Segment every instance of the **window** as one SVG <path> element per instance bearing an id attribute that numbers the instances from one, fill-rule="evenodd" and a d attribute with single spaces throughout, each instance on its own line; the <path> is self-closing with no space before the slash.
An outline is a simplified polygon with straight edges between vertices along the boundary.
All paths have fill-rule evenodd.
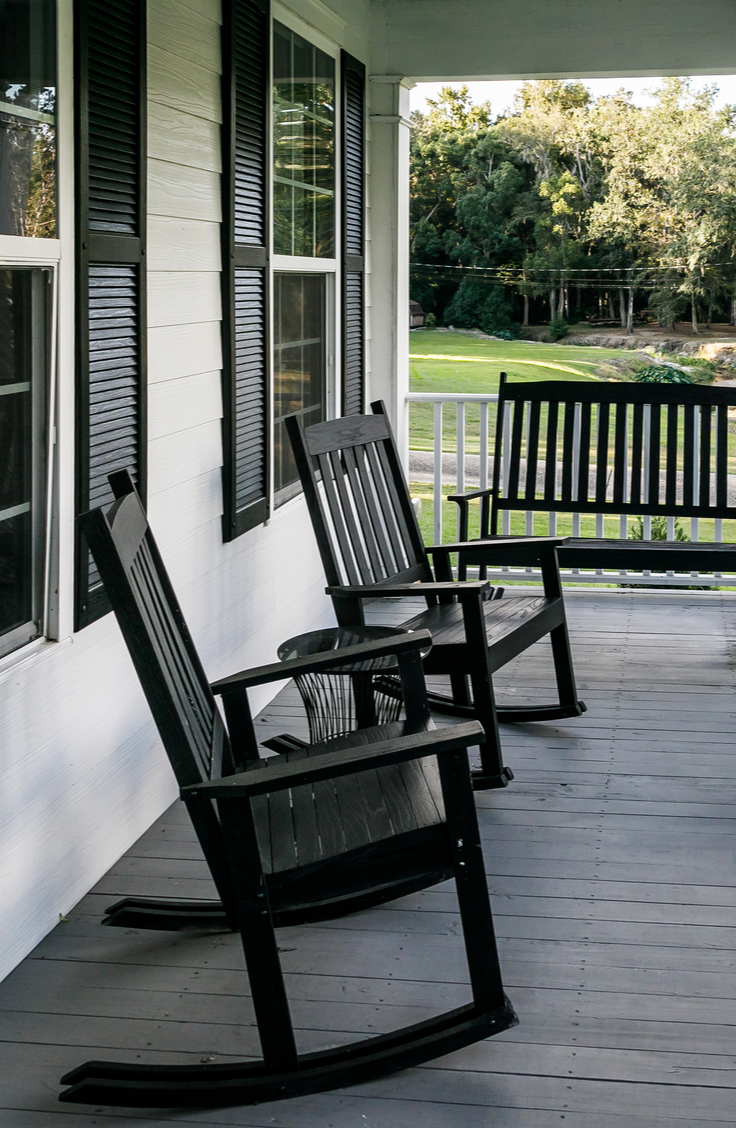
<path id="1" fill-rule="evenodd" d="M 300 415 L 305 427 L 326 419 L 326 277 L 320 274 L 278 273 L 274 279 L 274 489 L 276 504 L 285 501 L 300 491 L 298 475 L 284 423 L 287 416 Z"/>
<path id="2" fill-rule="evenodd" d="M 56 23 L 55 0 L 0 0 L 0 235 L 42 238 L 56 238 L 56 147 L 55 124 L 56 82 Z"/>
<path id="3" fill-rule="evenodd" d="M 273 36 L 273 254 L 324 258 L 333 258 L 335 254 L 335 60 L 282 25 L 275 22 Z"/>
<path id="4" fill-rule="evenodd" d="M 363 403 L 364 350 L 363 217 L 365 67 L 320 37 L 270 19 L 267 0 L 225 0 L 224 7 L 224 135 L 228 143 L 223 180 L 223 261 L 231 266 L 223 272 L 223 487 L 224 501 L 223 534 L 228 541 L 267 519 L 273 509 L 301 492 L 284 423 L 290 415 L 299 415 L 307 426 L 337 411 L 360 411 Z"/>
<path id="5" fill-rule="evenodd" d="M 335 269 L 335 59 L 283 25 L 274 22 L 272 94 L 273 130 L 273 240 L 274 268 L 273 301 L 274 503 L 278 506 L 300 491 L 299 480 L 284 423 L 288 416 L 299 415 L 306 426 L 327 418 L 327 360 L 332 351 L 327 342 L 326 295 L 332 280 L 326 271 Z M 320 273 L 308 273 L 287 259 L 308 260 Z"/>
<path id="6" fill-rule="evenodd" d="M 43 628 L 43 601 L 47 448 L 46 405 L 48 378 L 49 297 L 51 269 L 16 268 L 0 270 L 0 656 L 41 635 Z"/>

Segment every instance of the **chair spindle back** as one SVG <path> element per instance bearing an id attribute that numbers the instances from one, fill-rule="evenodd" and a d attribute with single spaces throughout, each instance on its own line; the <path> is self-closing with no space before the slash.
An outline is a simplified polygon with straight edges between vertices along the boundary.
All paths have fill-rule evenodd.
<path id="1" fill-rule="evenodd" d="M 374 415 L 353 415 L 313 425 L 305 430 L 296 416 L 287 420 L 287 427 L 313 522 L 328 582 L 332 586 L 363 585 L 433 579 L 389 423 L 382 404 L 374 404 Z"/>
<path id="2" fill-rule="evenodd" d="M 149 526 L 143 506 L 126 471 L 112 476 L 117 499 L 107 510 L 97 509 L 80 516 L 80 522 L 105 586 L 178 781 L 182 787 L 233 772 L 229 740 Z"/>

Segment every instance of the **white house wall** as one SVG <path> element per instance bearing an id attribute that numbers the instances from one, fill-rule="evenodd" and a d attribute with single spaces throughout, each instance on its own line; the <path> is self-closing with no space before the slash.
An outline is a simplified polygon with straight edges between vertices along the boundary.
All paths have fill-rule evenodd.
<path id="1" fill-rule="evenodd" d="M 214 677 L 275 658 L 277 644 L 289 635 L 334 621 L 308 516 L 300 497 L 277 510 L 270 522 L 225 545 L 222 540 L 220 341 L 220 7 L 216 0 L 149 0 L 149 211 L 148 234 L 149 336 L 149 512 L 154 530 L 208 673 Z M 0 662 L 0 979 L 44 936 L 177 795 L 175 784 L 114 618 L 109 615 L 73 636 L 32 646 Z M 359 57 L 367 58 L 369 7 L 367 2 L 323 4 L 318 0 L 297 0 L 290 6 L 299 17 Z M 70 440 L 65 431 L 60 482 L 62 543 L 69 547 L 72 541 Z M 72 420 L 73 371 L 67 346 L 61 374 L 60 423 Z M 61 635 L 69 634 L 72 578 L 64 561 L 59 594 Z M 274 690 L 265 686 L 253 701 L 262 707 Z M 64 339 L 69 342 L 68 313 Z"/>

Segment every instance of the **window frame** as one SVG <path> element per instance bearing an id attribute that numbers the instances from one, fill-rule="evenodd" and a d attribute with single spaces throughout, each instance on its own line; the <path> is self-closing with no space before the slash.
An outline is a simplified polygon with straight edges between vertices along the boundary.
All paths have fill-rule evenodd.
<path id="1" fill-rule="evenodd" d="M 31 545 L 32 574 L 30 579 L 31 619 L 0 634 L 0 660 L 49 633 L 49 588 L 53 479 L 52 475 L 55 433 L 55 335 L 58 293 L 58 260 L 42 256 L 12 259 L 3 255 L 0 245 L 0 270 L 42 272 L 46 275 L 45 291 L 40 297 L 44 322 L 40 341 L 32 340 L 30 381 L 31 387 L 30 485 Z M 37 315 L 35 307 L 38 297 L 31 295 L 32 334 Z"/>

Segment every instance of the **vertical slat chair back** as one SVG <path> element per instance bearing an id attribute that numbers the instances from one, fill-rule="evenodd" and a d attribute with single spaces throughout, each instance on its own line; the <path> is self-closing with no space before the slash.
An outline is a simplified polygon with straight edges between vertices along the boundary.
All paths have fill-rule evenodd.
<path id="1" fill-rule="evenodd" d="M 373 415 L 353 415 L 313 425 L 305 430 L 296 416 L 287 420 L 287 427 L 316 533 L 329 586 L 364 585 L 433 579 L 388 420 L 380 404 L 375 404 Z"/>
<path id="2" fill-rule="evenodd" d="M 116 482 L 118 498 L 107 510 L 96 509 L 79 518 L 125 639 L 180 787 L 229 774 L 234 770 L 229 740 L 149 527 L 143 506 L 128 477 L 129 491 L 120 496 L 120 481 Z"/>
<path id="3" fill-rule="evenodd" d="M 556 381 L 510 384 L 501 376 L 493 472 L 492 535 L 499 533 L 498 518 L 502 511 L 563 512 L 584 514 L 736 518 L 736 508 L 728 499 L 727 459 L 720 456 L 728 442 L 728 408 L 736 402 L 733 390 L 684 384 L 672 385 L 632 384 L 606 385 Z"/>

